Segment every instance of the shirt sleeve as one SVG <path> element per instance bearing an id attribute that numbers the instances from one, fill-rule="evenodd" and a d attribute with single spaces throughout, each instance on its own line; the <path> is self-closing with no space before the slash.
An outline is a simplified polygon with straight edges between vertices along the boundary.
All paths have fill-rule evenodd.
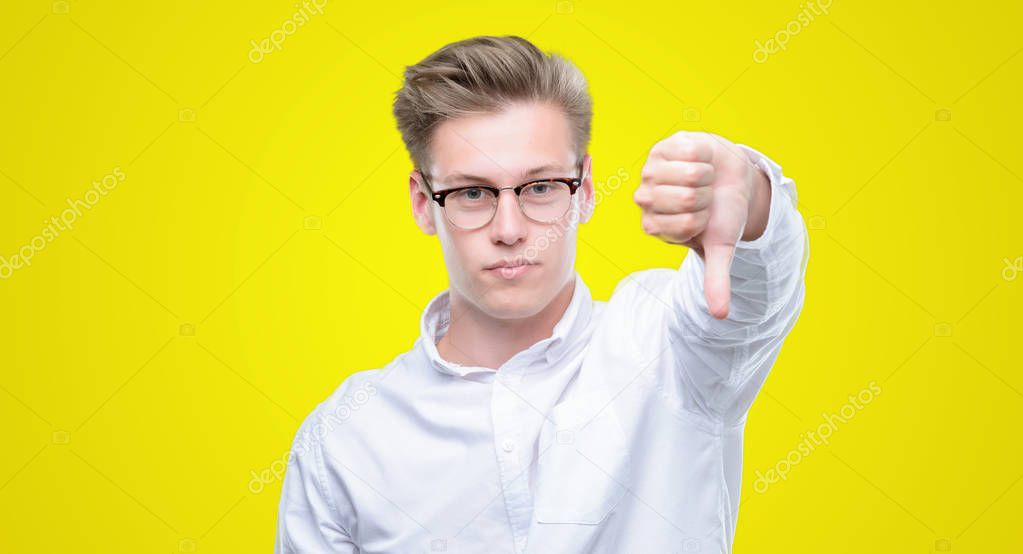
<path id="1" fill-rule="evenodd" d="M 670 282 L 671 309 L 668 318 L 668 338 L 678 372 L 674 377 L 680 380 L 677 389 L 684 407 L 727 424 L 734 423 L 744 418 L 779 352 L 784 339 L 795 323 L 804 302 L 804 276 L 809 253 L 809 244 L 805 226 L 796 206 L 797 197 L 794 182 L 783 175 L 779 165 L 748 146 L 740 145 L 752 162 L 768 176 L 772 190 L 767 227 L 755 241 L 738 241 L 731 269 L 731 292 L 729 317 L 719 321 L 709 314 L 704 292 L 704 261 L 694 252 L 688 254 Z"/>
<path id="2" fill-rule="evenodd" d="M 360 552 L 347 528 L 342 524 L 352 512 L 350 505 L 337 503 L 327 481 L 322 447 L 314 432 L 319 412 L 319 408 L 306 418 L 295 437 L 289 457 L 280 499 L 274 553 L 279 554 L 330 553 L 339 554 L 354 554 Z"/>

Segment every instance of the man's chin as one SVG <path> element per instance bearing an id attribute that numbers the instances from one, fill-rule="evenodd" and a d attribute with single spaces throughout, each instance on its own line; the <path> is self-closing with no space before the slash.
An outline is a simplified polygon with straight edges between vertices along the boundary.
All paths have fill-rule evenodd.
<path id="1" fill-rule="evenodd" d="M 539 302 L 537 291 L 533 289 L 517 287 L 494 287 L 487 292 L 480 302 L 485 312 L 497 319 L 520 319 L 532 316 L 542 310 L 543 306 Z"/>

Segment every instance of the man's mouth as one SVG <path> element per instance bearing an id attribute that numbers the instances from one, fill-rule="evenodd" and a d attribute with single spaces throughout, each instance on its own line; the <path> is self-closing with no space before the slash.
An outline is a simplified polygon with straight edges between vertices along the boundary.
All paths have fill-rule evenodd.
<path id="1" fill-rule="evenodd" d="M 524 260 L 505 260 L 489 265 L 484 269 L 489 273 L 493 274 L 505 279 L 516 279 L 528 273 L 537 264 Z"/>

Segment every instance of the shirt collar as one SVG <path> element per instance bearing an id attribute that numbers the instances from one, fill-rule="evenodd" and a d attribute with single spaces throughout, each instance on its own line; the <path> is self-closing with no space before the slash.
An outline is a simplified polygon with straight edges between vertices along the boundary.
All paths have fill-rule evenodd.
<path id="1" fill-rule="evenodd" d="M 551 336 L 535 343 L 525 350 L 519 352 L 501 367 L 501 371 L 524 370 L 538 360 L 543 360 L 548 365 L 555 363 L 577 342 L 589 324 L 593 308 L 591 294 L 578 272 L 574 272 L 575 286 L 571 300 L 563 316 L 554 327 Z M 495 369 L 476 366 L 467 366 L 447 361 L 440 356 L 436 346 L 437 340 L 447 332 L 450 322 L 450 289 L 446 289 L 431 299 L 421 315 L 419 345 L 432 367 L 439 372 L 463 377 L 471 373 L 496 373 Z"/>

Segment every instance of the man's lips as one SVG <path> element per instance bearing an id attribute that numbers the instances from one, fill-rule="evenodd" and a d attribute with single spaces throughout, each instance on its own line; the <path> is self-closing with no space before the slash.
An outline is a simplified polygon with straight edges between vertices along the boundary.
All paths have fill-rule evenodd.
<path id="1" fill-rule="evenodd" d="M 521 260 L 504 261 L 492 264 L 484 269 L 488 272 L 495 274 L 505 279 L 515 279 L 525 274 L 537 264 Z"/>
<path id="2" fill-rule="evenodd" d="M 485 269 L 491 270 L 489 269 L 512 268 L 517 267 L 525 265 L 535 265 L 535 263 L 523 260 L 512 260 L 510 261 L 502 261 L 486 266 Z"/>

